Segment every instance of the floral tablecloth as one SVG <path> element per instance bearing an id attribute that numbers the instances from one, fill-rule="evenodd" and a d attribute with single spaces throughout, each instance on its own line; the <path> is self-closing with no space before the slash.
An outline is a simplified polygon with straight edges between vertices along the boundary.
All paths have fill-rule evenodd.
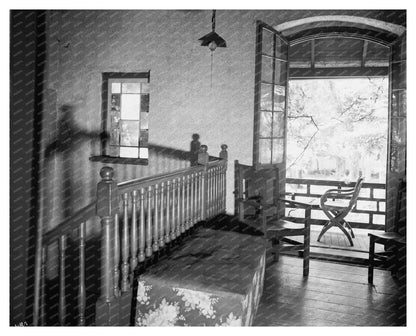
<path id="1" fill-rule="evenodd" d="M 265 265 L 265 247 L 263 238 L 231 232 L 203 229 L 196 233 L 192 240 L 186 243 L 169 258 L 160 262 L 147 270 L 138 280 L 136 326 L 240 326 L 252 324 L 259 302 L 263 288 Z"/>

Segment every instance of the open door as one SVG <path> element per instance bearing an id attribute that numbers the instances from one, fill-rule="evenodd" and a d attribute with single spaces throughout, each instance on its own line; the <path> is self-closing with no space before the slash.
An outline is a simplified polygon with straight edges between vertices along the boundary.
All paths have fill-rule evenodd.
<path id="1" fill-rule="evenodd" d="M 392 46 L 390 68 L 390 102 L 389 133 L 387 169 L 387 188 L 386 221 L 385 231 L 393 231 L 397 229 L 401 231 L 405 228 L 395 228 L 395 219 L 397 200 L 397 189 L 399 185 L 399 179 L 406 177 L 406 148 L 407 144 L 406 133 L 406 33 L 397 39 Z"/>
<path id="2" fill-rule="evenodd" d="M 256 46 L 255 71 L 255 90 L 254 105 L 255 103 L 254 124 L 253 155 L 253 165 L 256 169 L 269 168 L 274 166 L 279 169 L 279 195 L 283 196 L 285 192 L 286 158 L 287 99 L 289 42 L 279 32 L 261 21 L 257 21 Z"/>

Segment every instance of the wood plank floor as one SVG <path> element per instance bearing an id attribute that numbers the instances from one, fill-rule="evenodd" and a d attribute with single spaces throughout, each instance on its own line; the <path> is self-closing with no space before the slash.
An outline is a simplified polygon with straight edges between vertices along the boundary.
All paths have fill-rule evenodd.
<path id="1" fill-rule="evenodd" d="M 310 260 L 310 274 L 307 278 L 302 276 L 302 259 L 291 256 L 282 256 L 277 264 L 269 260 L 266 270 L 264 289 L 259 308 L 254 322 L 254 326 L 394 326 L 406 324 L 406 289 L 395 282 L 388 271 L 375 269 L 374 286 L 367 284 L 367 267 L 341 264 L 317 260 Z"/>
<path id="2" fill-rule="evenodd" d="M 350 246 L 350 245 L 346 237 L 340 229 L 336 227 L 332 228 L 325 233 L 320 242 L 317 241 L 319 234 L 322 230 L 322 226 L 316 225 L 311 225 L 311 246 L 318 247 L 326 248 L 343 249 L 352 251 L 363 252 L 368 252 L 369 246 L 369 240 L 368 233 L 376 230 L 357 229 L 353 229 L 355 236 L 353 239 L 354 246 Z M 377 248 L 382 249 L 381 245 L 376 244 Z"/>

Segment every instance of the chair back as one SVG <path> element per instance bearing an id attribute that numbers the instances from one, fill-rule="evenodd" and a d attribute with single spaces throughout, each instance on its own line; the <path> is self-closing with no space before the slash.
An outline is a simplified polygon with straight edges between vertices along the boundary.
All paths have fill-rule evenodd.
<path id="1" fill-rule="evenodd" d="M 235 202 L 235 214 L 238 215 L 239 209 L 239 200 L 243 200 L 254 199 L 260 197 L 263 204 L 272 205 L 277 205 L 277 200 L 279 196 L 278 179 L 278 168 L 269 168 L 256 170 L 254 167 L 241 164 L 235 159 L 235 188 L 234 192 Z"/>
<path id="2" fill-rule="evenodd" d="M 321 208 L 325 208 L 325 201 L 329 198 L 350 199 L 347 207 L 343 211 L 349 213 L 353 208 L 356 204 L 364 179 L 364 178 L 360 176 L 357 181 L 354 188 L 344 189 L 330 189 L 325 192 L 321 197 L 320 202 Z"/>
<path id="3" fill-rule="evenodd" d="M 396 210 L 395 218 L 394 231 L 404 236 L 406 235 L 406 216 L 407 208 L 406 210 L 407 204 L 406 193 L 407 189 L 406 184 L 406 180 L 404 179 L 400 179 L 398 186 L 398 190 Z"/>

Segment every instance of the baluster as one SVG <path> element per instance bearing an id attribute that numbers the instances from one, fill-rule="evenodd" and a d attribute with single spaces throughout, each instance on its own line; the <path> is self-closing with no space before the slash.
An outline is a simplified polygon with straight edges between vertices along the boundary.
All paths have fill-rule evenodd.
<path id="1" fill-rule="evenodd" d="M 153 251 L 155 252 L 159 250 L 159 210 L 158 212 L 159 204 L 159 186 L 160 185 L 156 184 L 154 190 L 154 217 L 153 230 L 154 228 L 153 237 Z"/>
<path id="2" fill-rule="evenodd" d="M 114 281 L 113 286 L 114 290 L 114 294 L 117 298 L 119 295 L 119 282 L 120 274 L 119 270 L 120 258 L 120 243 L 119 238 L 120 240 L 119 233 L 119 215 L 117 212 L 114 217 L 114 235 L 113 233 L 114 241 L 114 263 L 113 267 L 114 275 Z"/>
<path id="3" fill-rule="evenodd" d="M 149 186 L 147 192 L 147 215 L 146 236 L 146 248 L 145 253 L 146 257 L 150 257 L 152 254 L 152 203 L 152 188 L 153 187 Z"/>
<path id="4" fill-rule="evenodd" d="M 223 201 L 222 211 L 225 212 L 226 210 L 226 196 L 227 182 L 226 175 L 227 169 L 227 165 L 226 167 L 227 162 L 226 162 L 223 168 Z"/>
<path id="5" fill-rule="evenodd" d="M 145 259 L 145 244 L 146 240 L 145 233 L 145 217 L 144 196 L 144 188 L 140 189 L 140 212 L 139 233 L 139 256 L 138 258 L 139 262 L 143 262 Z"/>
<path id="6" fill-rule="evenodd" d="M 194 184 L 195 188 L 194 194 L 195 192 L 195 222 L 196 224 L 199 220 L 199 172 L 196 172 L 195 175 L 195 180 Z"/>
<path id="7" fill-rule="evenodd" d="M 59 268 L 59 279 L 60 283 L 59 288 L 59 322 L 61 326 L 65 325 L 66 313 L 66 309 L 65 286 L 65 259 L 66 241 L 66 237 L 67 236 L 63 235 L 60 237 L 59 244 L 59 253 L 60 257 Z"/>
<path id="8" fill-rule="evenodd" d="M 209 210 L 210 208 L 209 215 L 210 213 L 210 218 L 212 218 L 214 210 L 214 168 L 211 168 L 210 171 L 210 198 L 209 196 L 210 201 L 210 205 Z"/>
<path id="9" fill-rule="evenodd" d="M 189 225 L 191 227 L 193 227 L 195 222 L 195 199 L 194 201 L 195 194 L 194 187 L 195 181 L 195 177 L 193 173 L 192 173 L 190 177 L 191 181 L 190 180 L 191 196 L 191 200 L 190 209 L 191 213 Z"/>
<path id="10" fill-rule="evenodd" d="M 174 240 L 176 237 L 176 213 L 175 209 L 176 199 L 176 182 L 175 178 L 172 182 L 172 207 L 171 205 L 172 210 L 172 214 L 171 235 L 171 240 Z"/>
<path id="11" fill-rule="evenodd" d="M 191 176 L 187 175 L 185 177 L 186 190 L 186 194 L 185 199 L 186 197 L 186 202 L 185 217 L 186 229 L 189 229 L 190 227 L 190 177 Z"/>
<path id="12" fill-rule="evenodd" d="M 203 172 L 199 172 L 199 183 L 198 194 L 199 192 L 198 201 L 198 221 L 202 221 L 203 217 Z"/>
<path id="13" fill-rule="evenodd" d="M 130 237 L 131 241 L 130 246 L 131 244 L 131 258 L 130 260 L 132 276 L 133 278 L 133 273 L 138 263 L 138 237 L 137 222 L 138 224 L 137 216 L 138 210 L 137 206 L 138 196 L 138 192 L 137 190 L 133 190 L 131 194 L 132 200 L 132 210 L 131 229 L 131 233 Z"/>
<path id="14" fill-rule="evenodd" d="M 80 227 L 80 233 L 79 256 L 79 281 L 78 304 L 78 310 L 79 314 L 78 323 L 81 326 L 85 326 L 85 318 L 86 298 L 85 275 L 85 246 L 86 232 L 85 228 L 86 228 L 85 222 L 81 222 Z"/>
<path id="15" fill-rule="evenodd" d="M 129 283 L 128 278 L 129 266 L 128 262 L 129 254 L 129 248 L 128 225 L 128 197 L 129 199 L 128 193 L 124 193 L 122 197 L 123 199 L 123 218 L 122 241 L 122 262 L 121 271 L 122 273 L 121 290 L 123 293 L 129 291 Z M 136 221 L 132 220 L 132 228 L 136 226 Z M 137 203 L 137 199 L 133 202 Z M 137 211 L 136 209 L 132 211 Z M 137 264 L 137 257 L 136 262 Z M 137 253 L 137 247 L 136 250 Z"/>
<path id="16" fill-rule="evenodd" d="M 208 210 L 208 218 L 211 218 L 212 210 L 212 169 L 209 169 L 208 172 L 208 200 L 207 204 Z"/>
<path id="17" fill-rule="evenodd" d="M 218 168 L 218 202 L 217 200 L 218 208 L 218 213 L 221 213 L 222 207 L 222 166 L 221 164 Z"/>
<path id="18" fill-rule="evenodd" d="M 218 213 L 218 180 L 219 174 L 218 176 L 219 168 L 218 166 L 214 168 L 214 211 L 213 215 L 217 215 Z"/>
<path id="19" fill-rule="evenodd" d="M 205 168 L 203 172 L 202 171 L 201 185 L 202 183 L 201 194 L 201 201 L 202 199 L 201 206 L 201 212 L 202 212 L 201 216 L 202 216 L 201 220 L 206 220 L 207 216 L 207 171 Z"/>
<path id="20" fill-rule="evenodd" d="M 167 181 L 167 185 L 166 202 L 166 223 L 165 238 L 165 242 L 168 243 L 171 241 L 171 237 L 170 230 L 171 226 L 170 219 L 170 203 L 171 185 L 171 181 Z"/>
<path id="21" fill-rule="evenodd" d="M 47 251 L 46 246 L 42 246 L 41 257 L 41 261 L 40 280 L 41 278 L 40 285 L 40 325 L 43 326 L 45 325 L 46 314 L 45 313 L 45 307 L 46 285 L 46 259 Z"/>
<path id="22" fill-rule="evenodd" d="M 165 223 L 164 225 L 164 182 L 162 182 L 160 192 L 160 230 L 159 235 L 160 233 L 159 246 L 161 248 L 163 248 L 165 244 L 164 227 Z"/>
<path id="23" fill-rule="evenodd" d="M 176 201 L 177 205 L 176 216 L 176 236 L 179 237 L 183 231 L 183 224 L 181 221 L 181 203 L 182 205 L 181 198 L 182 180 L 181 176 L 179 179 L 178 177 L 177 183 L 178 195 Z"/>
<path id="24" fill-rule="evenodd" d="M 182 232 L 186 231 L 188 228 L 187 220 L 186 215 L 186 176 L 182 176 L 181 178 L 182 190 L 181 200 L 181 204 L 182 216 L 181 214 L 182 219 L 181 224 Z"/>

